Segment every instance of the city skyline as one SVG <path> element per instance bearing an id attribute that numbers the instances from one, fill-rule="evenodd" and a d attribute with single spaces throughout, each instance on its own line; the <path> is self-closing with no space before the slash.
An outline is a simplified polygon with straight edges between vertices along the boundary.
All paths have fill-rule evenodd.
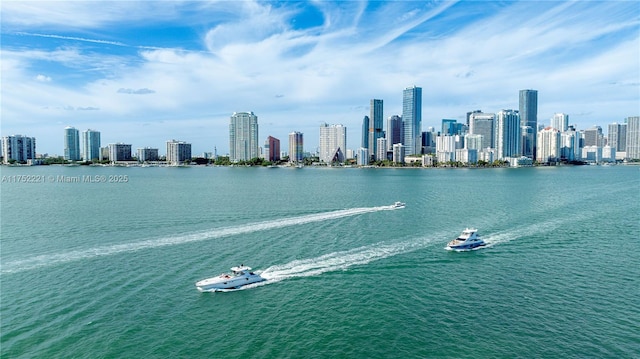
<path id="1" fill-rule="evenodd" d="M 414 85 L 422 87 L 422 128 L 439 127 L 441 119 L 450 118 L 463 122 L 467 112 L 479 109 L 486 113 L 519 108 L 518 90 L 531 88 L 538 90 L 538 123 L 546 124 L 555 113 L 567 113 L 571 123 L 582 129 L 623 122 L 626 117 L 637 116 L 640 69 L 638 52 L 640 11 L 635 2 L 371 2 L 220 2 L 41 2 L 5 1 L 0 4 L 2 12 L 2 79 L 1 96 L 2 136 L 25 133 L 38 139 L 38 152 L 63 155 L 59 136 L 49 136 L 67 126 L 83 129 L 94 128 L 102 133 L 101 143 L 123 142 L 163 149 L 166 138 L 179 138 L 194 144 L 193 153 L 211 152 L 228 153 L 228 117 L 234 111 L 254 111 L 261 119 L 260 143 L 269 135 L 283 140 L 293 131 L 306 134 L 305 150 L 318 149 L 317 128 L 322 123 L 339 123 L 352 130 L 360 128 L 371 99 L 384 100 L 383 119 L 402 114 L 402 89 Z M 359 148 L 360 137 L 351 135 L 346 148 Z"/>

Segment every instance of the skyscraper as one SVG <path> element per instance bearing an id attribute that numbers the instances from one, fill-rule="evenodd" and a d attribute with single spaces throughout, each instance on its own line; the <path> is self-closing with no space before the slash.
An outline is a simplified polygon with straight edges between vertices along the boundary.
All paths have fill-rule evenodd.
<path id="1" fill-rule="evenodd" d="M 406 155 L 419 154 L 421 153 L 421 137 L 422 133 L 421 129 L 422 99 L 422 88 L 414 86 L 412 87 L 404 88 L 403 95 L 402 115 L 403 125 L 403 141 Z"/>
<path id="2" fill-rule="evenodd" d="M 259 156 L 258 127 L 257 116 L 252 112 L 234 112 L 230 119 L 229 131 L 230 141 L 230 161 L 234 162 L 250 160 Z"/>
<path id="3" fill-rule="evenodd" d="M 272 162 L 276 162 L 280 161 L 280 140 L 272 136 L 268 136 L 265 142 L 265 156 L 266 160 Z"/>
<path id="4" fill-rule="evenodd" d="M 556 128 L 550 126 L 537 133 L 537 144 L 538 144 L 536 157 L 541 163 L 556 162 L 561 156 L 561 138 L 560 131 Z"/>
<path id="5" fill-rule="evenodd" d="M 319 140 L 320 148 L 320 161 L 329 164 L 336 162 L 344 162 L 345 157 L 346 139 L 346 127 L 340 124 L 329 125 L 325 123 L 320 126 L 320 136 Z"/>
<path id="6" fill-rule="evenodd" d="M 599 126 L 594 126 L 591 128 L 583 131 L 584 135 L 584 147 L 589 146 L 603 147 L 603 139 L 602 128 Z"/>
<path id="7" fill-rule="evenodd" d="M 371 158 L 372 156 L 376 161 L 378 158 L 377 143 L 379 138 L 383 137 L 384 134 L 383 129 L 383 100 L 377 99 L 371 99 L 370 104 L 370 113 L 368 147 Z"/>
<path id="8" fill-rule="evenodd" d="M 391 115 L 387 120 L 387 130 L 386 134 L 387 140 L 387 151 L 391 151 L 394 144 L 398 143 L 402 143 L 403 139 L 403 129 L 402 118 L 397 115 Z"/>
<path id="9" fill-rule="evenodd" d="M 522 150 L 524 156 L 535 159 L 536 151 L 537 114 L 538 100 L 538 94 L 537 90 L 525 89 L 527 90 L 520 90 L 519 95 L 519 111 L 521 124 L 519 125 L 522 127 L 529 126 L 532 130 L 532 135 L 529 135 L 524 144 L 525 146 Z"/>
<path id="10" fill-rule="evenodd" d="M 363 119 L 362 128 L 362 134 L 361 147 L 367 149 L 369 148 L 369 134 L 370 120 L 369 116 L 365 115 Z"/>
<path id="11" fill-rule="evenodd" d="M 555 113 L 553 117 L 551 119 L 551 127 L 556 129 L 560 131 L 561 132 L 567 131 L 568 127 L 569 116 L 567 114 L 563 113 Z"/>
<path id="12" fill-rule="evenodd" d="M 64 148 L 64 159 L 69 160 L 76 161 L 80 160 L 79 131 L 73 127 L 65 127 Z"/>
<path id="13" fill-rule="evenodd" d="M 632 159 L 640 159 L 640 116 L 636 116 L 627 118 L 626 145 L 626 157 Z"/>
<path id="14" fill-rule="evenodd" d="M 131 150 L 132 144 L 117 143 L 115 144 L 108 144 L 109 152 L 109 161 L 113 162 L 122 161 L 132 161 Z"/>
<path id="15" fill-rule="evenodd" d="M 626 152 L 626 136 L 627 124 L 612 123 L 608 125 L 607 144 L 616 150 L 616 152 Z"/>
<path id="16" fill-rule="evenodd" d="M 303 134 L 299 132 L 293 132 L 289 134 L 289 162 L 294 163 L 303 162 Z"/>
<path id="17" fill-rule="evenodd" d="M 505 159 L 509 157 L 519 157 L 521 153 L 520 141 L 521 137 L 520 118 L 518 111 L 508 110 L 501 110 L 496 114 L 495 135 L 495 139 L 496 155 L 498 160 Z"/>
<path id="18" fill-rule="evenodd" d="M 100 154 L 100 132 L 88 129 L 82 132 L 82 157 L 84 161 L 100 160 Z"/>
<path id="19" fill-rule="evenodd" d="M 479 150 L 487 148 L 494 148 L 494 134 L 495 114 L 491 113 L 473 112 L 469 114 L 469 133 L 474 135 L 478 135 L 482 136 L 481 146 Z"/>

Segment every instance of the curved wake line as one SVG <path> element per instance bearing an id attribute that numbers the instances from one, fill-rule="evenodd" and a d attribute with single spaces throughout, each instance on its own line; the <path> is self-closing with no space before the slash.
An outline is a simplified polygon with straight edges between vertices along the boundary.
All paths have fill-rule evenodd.
<path id="1" fill-rule="evenodd" d="M 292 226 L 335 219 L 386 210 L 395 210 L 395 206 L 380 206 L 374 207 L 353 208 L 294 217 L 224 228 L 215 229 L 178 236 L 147 240 L 138 242 L 111 245 L 54 254 L 41 255 L 25 259 L 3 263 L 0 273 L 14 273 L 69 262 L 142 250 L 215 239 L 224 237 Z"/>
<path id="2" fill-rule="evenodd" d="M 226 292 L 244 290 L 276 283 L 287 279 L 305 277 L 317 276 L 327 272 L 331 272 L 341 270 L 346 270 L 353 266 L 365 264 L 397 255 L 409 253 L 423 248 L 440 240 L 440 236 L 437 235 L 430 238 L 425 238 L 397 243 L 389 244 L 378 244 L 360 247 L 354 249 L 330 253 L 319 257 L 299 260 L 295 260 L 286 264 L 270 266 L 262 272 L 255 271 L 267 280 L 266 281 L 252 284 L 237 289 L 227 290 L 223 290 Z"/>

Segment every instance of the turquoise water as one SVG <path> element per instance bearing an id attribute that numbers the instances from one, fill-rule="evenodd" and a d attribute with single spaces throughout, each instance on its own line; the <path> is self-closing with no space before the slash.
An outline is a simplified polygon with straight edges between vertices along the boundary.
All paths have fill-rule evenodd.
<path id="1" fill-rule="evenodd" d="M 386 358 L 390 357 L 449 358 L 509 357 L 632 358 L 640 354 L 640 241 L 640 168 L 632 166 L 601 166 L 505 169 L 216 168 L 212 167 L 158 168 L 78 167 L 2 167 L 0 267 L 1 352 L 2 358 L 166 358 L 189 357 L 226 358 Z M 200 293 L 194 287 L 195 281 L 216 275 L 242 262 L 271 279 L 262 285 L 229 293 Z M 459 253 L 442 249 L 467 226 L 477 227 L 489 245 L 481 250 Z M 39 183 L 22 183 L 15 175 L 28 175 Z M 407 202 L 405 209 L 389 209 L 394 201 Z"/>

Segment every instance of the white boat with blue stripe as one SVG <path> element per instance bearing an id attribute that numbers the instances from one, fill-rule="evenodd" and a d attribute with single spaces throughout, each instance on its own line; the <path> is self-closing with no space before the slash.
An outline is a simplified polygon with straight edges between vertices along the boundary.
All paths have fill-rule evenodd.
<path id="1" fill-rule="evenodd" d="M 474 249 L 487 245 L 480 237 L 478 233 L 477 229 L 471 228 L 466 228 L 457 238 L 449 242 L 445 248 L 445 249 L 449 250 L 460 251 L 465 251 Z"/>

